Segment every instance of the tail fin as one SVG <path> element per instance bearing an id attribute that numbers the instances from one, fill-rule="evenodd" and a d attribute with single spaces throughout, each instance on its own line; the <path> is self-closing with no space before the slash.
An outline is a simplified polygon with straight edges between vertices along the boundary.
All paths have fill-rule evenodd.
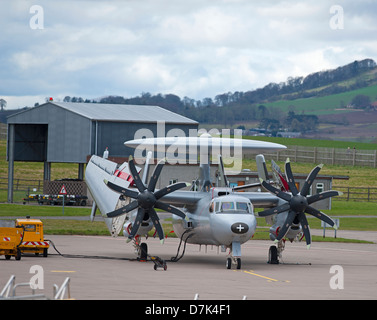
<path id="1" fill-rule="evenodd" d="M 261 154 L 260 154 L 256 156 L 256 161 L 258 174 L 259 178 L 263 180 L 264 181 L 269 181 L 269 174 L 266 165 L 264 156 Z"/>
<path id="2" fill-rule="evenodd" d="M 109 218 L 105 214 L 112 211 L 127 204 L 128 200 L 120 197 L 119 193 L 113 191 L 103 182 L 106 180 L 115 183 L 125 188 L 129 187 L 130 183 L 128 177 L 132 177 L 128 169 L 127 162 L 120 166 L 113 162 L 97 156 L 92 156 L 86 168 L 85 178 L 88 189 L 95 203 L 93 206 L 90 219 L 93 221 L 96 210 L 98 208 L 102 215 L 111 235 L 116 236 L 120 231 L 124 222 L 125 216 L 121 217 L 124 220 Z"/>
<path id="3" fill-rule="evenodd" d="M 229 187 L 229 182 L 225 173 L 225 171 L 223 163 L 222 157 L 219 153 L 218 158 L 218 169 L 220 181 L 218 186 L 221 187 Z"/>
<path id="4" fill-rule="evenodd" d="M 283 191 L 289 191 L 289 187 L 287 182 L 279 166 L 272 160 L 271 161 L 272 171 L 274 176 L 278 183 L 281 187 Z"/>
<path id="5" fill-rule="evenodd" d="M 146 186 L 148 177 L 150 166 L 150 161 L 152 157 L 152 153 L 150 150 L 147 155 L 147 156 L 143 171 L 142 181 Z"/>

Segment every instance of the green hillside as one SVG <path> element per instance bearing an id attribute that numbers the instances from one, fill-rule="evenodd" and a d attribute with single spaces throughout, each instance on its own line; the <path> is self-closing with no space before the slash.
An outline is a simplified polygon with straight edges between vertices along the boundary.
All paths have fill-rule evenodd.
<path id="1" fill-rule="evenodd" d="M 321 140 L 317 139 L 290 138 L 274 137 L 252 136 L 254 137 L 243 137 L 247 139 L 265 141 L 277 143 L 288 146 L 304 146 L 311 147 L 316 146 L 314 147 L 335 148 L 346 149 L 350 146 L 350 142 L 346 141 Z M 352 142 L 352 146 L 354 146 L 358 150 L 377 150 L 377 143 Z"/>
<path id="2" fill-rule="evenodd" d="M 280 108 L 282 111 L 287 112 L 293 110 L 297 113 L 305 112 L 305 114 L 313 114 L 317 115 L 328 114 L 338 114 L 346 112 L 351 112 L 344 107 L 351 103 L 353 98 L 358 95 L 365 95 L 370 97 L 371 101 L 377 101 L 377 83 L 368 87 L 331 95 L 321 97 L 317 97 L 305 98 L 293 100 L 282 100 L 274 102 L 265 103 L 264 105 L 267 107 L 271 107 Z"/>

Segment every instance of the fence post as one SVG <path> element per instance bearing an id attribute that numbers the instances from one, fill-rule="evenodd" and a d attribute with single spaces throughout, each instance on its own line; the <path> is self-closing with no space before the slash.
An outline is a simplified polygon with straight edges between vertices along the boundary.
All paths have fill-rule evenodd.
<path id="1" fill-rule="evenodd" d="M 377 166 L 377 150 L 374 150 L 374 166 L 372 167 L 376 168 Z"/>
<path id="2" fill-rule="evenodd" d="M 317 161 L 317 147 L 314 147 L 314 152 L 313 161 L 314 159 L 313 163 L 316 163 Z"/>
<path id="3" fill-rule="evenodd" d="M 335 148 L 332 148 L 332 165 L 334 165 L 335 161 Z"/>

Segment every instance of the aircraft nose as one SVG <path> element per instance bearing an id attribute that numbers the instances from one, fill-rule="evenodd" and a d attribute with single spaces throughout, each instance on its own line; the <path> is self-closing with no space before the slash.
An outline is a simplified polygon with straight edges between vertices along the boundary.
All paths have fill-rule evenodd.
<path id="1" fill-rule="evenodd" d="M 255 231 L 256 227 L 256 219 L 253 215 L 247 214 L 215 214 L 211 216 L 211 224 L 213 232 L 213 236 L 219 244 L 229 245 L 236 241 L 243 243 L 251 238 Z"/>
<path id="2" fill-rule="evenodd" d="M 236 222 L 231 225 L 231 231 L 235 234 L 239 235 L 247 233 L 249 229 L 249 227 L 246 223 L 240 222 Z"/>

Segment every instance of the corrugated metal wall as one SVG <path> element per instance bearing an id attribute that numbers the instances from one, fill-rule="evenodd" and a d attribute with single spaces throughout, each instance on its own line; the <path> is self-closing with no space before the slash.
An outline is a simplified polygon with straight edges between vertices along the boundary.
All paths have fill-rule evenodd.
<path id="1" fill-rule="evenodd" d="M 127 157 L 134 154 L 135 149 L 124 146 L 124 142 L 135 139 L 143 138 L 141 136 L 135 137 L 136 132 L 141 129 L 149 130 L 150 137 L 158 137 L 157 127 L 157 123 L 121 122 L 104 122 L 98 121 L 98 132 L 97 155 L 102 156 L 106 147 L 109 147 L 110 156 L 119 157 Z M 181 129 L 183 134 L 188 137 L 190 129 L 197 129 L 197 125 L 169 124 L 164 125 L 165 130 L 163 134 L 165 135 L 172 129 Z"/>
<path id="2" fill-rule="evenodd" d="M 91 121 L 81 116 L 58 107 L 52 104 L 47 104 L 14 115 L 8 119 L 8 124 L 17 124 L 17 129 L 22 137 L 28 134 L 27 126 L 31 124 L 44 126 L 48 124 L 47 147 L 47 152 L 45 161 L 50 162 L 62 162 L 85 163 L 87 154 L 90 154 L 90 131 Z M 32 148 L 24 149 L 27 151 L 23 155 L 23 161 L 35 161 L 35 157 Z M 17 153 L 17 145 L 16 147 L 16 155 Z"/>
<path id="3" fill-rule="evenodd" d="M 102 156 L 106 147 L 109 147 L 110 156 L 117 157 L 127 157 L 134 154 L 134 149 L 130 148 L 124 146 L 124 142 L 130 140 L 137 138 L 142 138 L 141 136 L 135 137 L 135 133 L 141 129 L 146 129 L 152 135 L 149 137 L 156 137 L 164 135 L 172 129 L 177 129 L 186 136 L 189 136 L 189 129 L 197 129 L 198 124 L 171 124 L 167 123 L 158 128 L 156 123 L 144 122 L 132 122 L 122 121 L 116 122 L 91 119 L 51 103 L 45 104 L 11 116 L 8 120 L 8 124 L 17 124 L 17 129 L 23 134 L 27 135 L 27 131 L 26 126 L 31 124 L 36 125 L 48 125 L 47 141 L 43 141 L 47 146 L 46 158 L 44 161 L 51 162 L 61 162 L 86 163 L 88 155 L 96 154 Z M 42 161 L 40 157 L 36 160 L 36 155 L 33 154 L 32 142 L 30 142 L 29 147 L 23 155 L 23 159 L 15 159 L 26 161 Z"/>

